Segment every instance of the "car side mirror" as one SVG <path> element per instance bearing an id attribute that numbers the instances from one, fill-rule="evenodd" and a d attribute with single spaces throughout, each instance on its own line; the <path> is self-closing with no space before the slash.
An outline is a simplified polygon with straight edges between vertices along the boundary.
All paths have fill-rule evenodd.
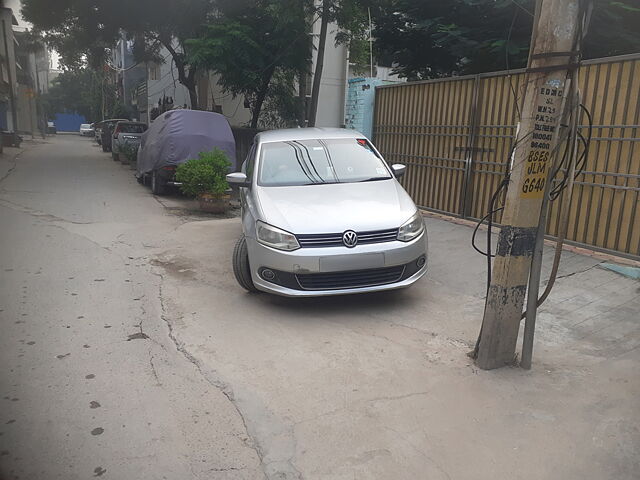
<path id="1" fill-rule="evenodd" d="M 406 169 L 406 165 L 398 164 L 393 164 L 391 167 L 394 174 L 396 178 L 398 178 L 402 177 L 405 173 Z"/>
<path id="2" fill-rule="evenodd" d="M 226 175 L 226 179 L 230 186 L 235 187 L 250 187 L 251 183 L 245 174 L 240 172 L 230 173 L 230 174 Z"/>

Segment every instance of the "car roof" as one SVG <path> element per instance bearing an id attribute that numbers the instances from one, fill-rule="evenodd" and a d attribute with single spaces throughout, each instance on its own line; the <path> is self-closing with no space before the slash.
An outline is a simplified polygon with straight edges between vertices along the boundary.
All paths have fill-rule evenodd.
<path id="1" fill-rule="evenodd" d="M 327 139 L 352 138 L 367 138 L 363 134 L 355 130 L 338 128 L 324 128 L 314 127 L 312 128 L 301 128 L 273 130 L 261 132 L 256 135 L 255 141 L 259 143 L 279 142 L 283 141 L 302 140 Z"/>
<path id="2" fill-rule="evenodd" d="M 138 125 L 136 124 L 146 125 L 146 123 L 145 122 L 133 121 L 126 120 L 124 121 L 118 121 L 119 124 L 131 124 Z"/>

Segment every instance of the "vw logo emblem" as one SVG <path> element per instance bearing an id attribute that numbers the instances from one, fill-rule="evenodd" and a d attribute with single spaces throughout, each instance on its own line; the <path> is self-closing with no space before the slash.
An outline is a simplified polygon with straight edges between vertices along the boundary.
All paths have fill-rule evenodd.
<path id="1" fill-rule="evenodd" d="M 342 239 L 345 246 L 349 248 L 352 248 L 356 246 L 358 242 L 358 238 L 357 233 L 351 230 L 347 230 L 349 231 L 344 232 Z"/>

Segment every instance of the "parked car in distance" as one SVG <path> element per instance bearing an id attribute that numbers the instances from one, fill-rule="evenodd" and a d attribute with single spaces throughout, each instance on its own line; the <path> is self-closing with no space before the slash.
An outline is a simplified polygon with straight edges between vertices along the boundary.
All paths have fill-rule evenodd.
<path id="1" fill-rule="evenodd" d="M 131 148 L 137 150 L 140 144 L 140 140 L 142 135 L 148 128 L 146 123 L 140 122 L 134 122 L 122 121 L 117 123 L 114 129 L 112 139 L 112 156 L 115 161 L 119 160 L 124 163 L 129 161 L 124 154 L 126 149 Z"/>
<path id="2" fill-rule="evenodd" d="M 94 130 L 91 125 L 92 124 L 81 124 L 80 127 L 79 131 L 80 135 L 84 136 L 88 136 L 90 137 L 94 135 Z"/>
<path id="3" fill-rule="evenodd" d="M 52 121 L 48 121 L 47 124 L 47 133 L 50 134 L 57 134 L 57 129 L 54 122 Z"/>
<path id="4" fill-rule="evenodd" d="M 364 135 L 353 130 L 339 129 L 306 128 L 263 132 L 258 134 L 240 172 L 230 174 L 226 177 L 230 184 L 240 187 L 243 233 L 233 251 L 233 270 L 238 283 L 248 291 L 263 291 L 285 296 L 321 296 L 370 292 L 409 287 L 427 272 L 427 233 L 422 215 L 397 179 L 404 174 L 406 166 L 397 164 L 389 167 L 380 154 Z"/>
<path id="5" fill-rule="evenodd" d="M 93 123 L 94 132 L 94 136 L 95 140 L 98 145 L 101 145 L 101 143 L 102 121 L 98 122 Z"/>
<path id="6" fill-rule="evenodd" d="M 103 152 L 110 152 L 112 148 L 112 138 L 113 130 L 118 122 L 123 121 L 130 121 L 126 119 L 108 119 L 101 122 L 101 128 L 100 143 L 102 147 Z"/>
<path id="7" fill-rule="evenodd" d="M 230 171 L 235 171 L 236 160 L 235 143 L 234 135 L 226 118 L 221 114 L 203 111 L 181 109 L 168 111 L 157 117 L 142 136 L 136 164 L 136 176 L 139 183 L 144 184 L 150 183 L 153 195 L 162 195 L 166 193 L 168 187 L 179 185 L 175 181 L 175 173 L 177 166 L 191 159 L 198 158 L 199 152 L 206 152 L 218 148 L 224 152 L 231 164 Z"/>

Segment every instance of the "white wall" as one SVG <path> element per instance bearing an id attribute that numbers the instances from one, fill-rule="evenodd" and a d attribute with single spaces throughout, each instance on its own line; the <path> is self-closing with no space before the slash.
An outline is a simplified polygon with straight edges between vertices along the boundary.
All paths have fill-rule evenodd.
<path id="1" fill-rule="evenodd" d="M 209 73 L 208 80 L 208 97 L 205 104 L 203 99 L 198 99 L 202 104 L 207 106 L 207 110 L 213 110 L 215 105 L 221 107 L 222 113 L 227 119 L 231 126 L 245 126 L 250 123 L 251 117 L 251 110 L 244 107 L 244 96 L 238 96 L 234 98 L 230 93 L 223 93 L 221 88 L 218 84 L 219 75 L 213 73 Z"/>
<path id="2" fill-rule="evenodd" d="M 344 125 L 344 106 L 347 87 L 347 47 L 343 45 L 335 46 L 335 38 L 338 31 L 336 24 L 329 24 L 325 48 L 323 69 L 319 95 L 318 109 L 316 119 L 316 127 L 339 127 Z M 320 20 L 313 24 L 313 42 L 314 46 L 312 68 L 312 77 L 315 72 L 317 61 L 320 27 Z"/>
<path id="3" fill-rule="evenodd" d="M 327 37 L 322 78 L 321 82 L 316 125 L 322 127 L 339 127 L 344 125 L 344 106 L 347 89 L 347 48 L 343 45 L 335 46 L 335 38 L 337 31 L 337 25 L 330 23 Z M 190 101 L 187 89 L 179 83 L 177 73 L 168 51 L 164 48 L 160 54 L 166 59 L 160 68 L 159 80 L 153 80 L 149 78 L 147 87 L 149 104 L 149 111 L 158 104 L 158 100 L 165 95 L 174 99 L 174 106 L 181 106 L 185 104 L 190 108 Z M 234 98 L 231 94 L 223 93 L 221 87 L 217 84 L 218 76 L 210 73 L 207 89 L 208 93 L 206 103 L 200 98 L 201 105 L 206 105 L 208 110 L 212 110 L 214 105 L 221 106 L 222 112 L 232 126 L 245 126 L 250 122 L 251 116 L 250 109 L 244 107 L 244 96 L 239 96 Z M 320 22 L 318 20 L 313 26 L 313 34 L 314 48 L 311 68 L 315 68 L 317 60 L 317 48 L 319 41 Z"/>
<path id="4" fill-rule="evenodd" d="M 160 51 L 160 55 L 164 58 L 164 62 L 160 66 L 160 70 L 158 80 L 153 80 L 148 76 L 147 91 L 149 106 L 149 112 L 154 106 L 158 107 L 158 101 L 164 96 L 173 98 L 174 102 L 174 106 L 182 106 L 186 104 L 189 109 L 191 106 L 188 89 L 179 82 L 177 70 L 168 51 L 164 48 Z"/>

